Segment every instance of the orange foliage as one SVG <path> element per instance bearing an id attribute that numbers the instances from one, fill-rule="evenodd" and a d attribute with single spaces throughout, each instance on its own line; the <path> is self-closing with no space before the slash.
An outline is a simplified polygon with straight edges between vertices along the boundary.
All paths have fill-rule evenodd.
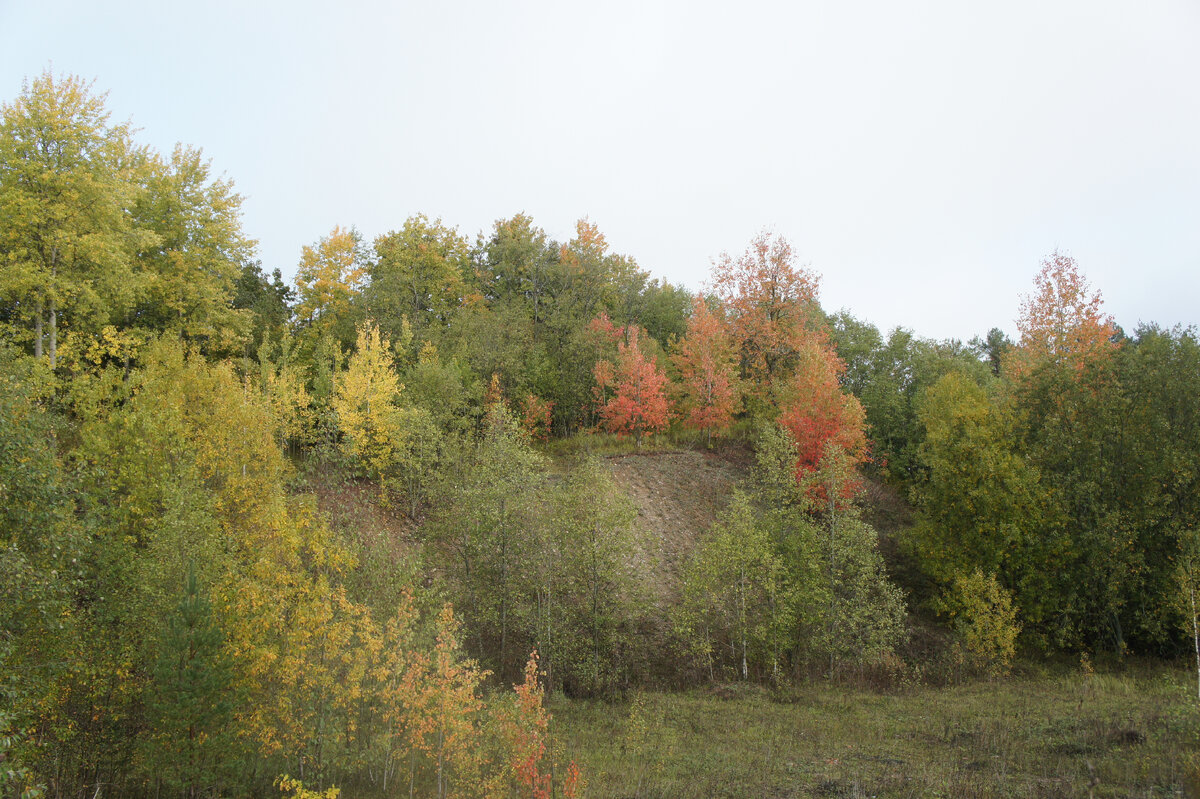
<path id="1" fill-rule="evenodd" d="M 1112 317 L 1101 312 L 1102 299 L 1099 291 L 1090 294 L 1088 283 L 1080 272 L 1074 259 L 1056 251 L 1044 260 L 1040 271 L 1034 282 L 1034 293 L 1024 299 L 1017 324 L 1021 335 L 1018 349 L 1010 362 L 1010 367 L 1016 375 L 1026 374 L 1041 364 L 1052 363 L 1071 367 L 1077 372 L 1109 356 L 1116 348 L 1113 338 L 1116 330 Z"/>
<path id="2" fill-rule="evenodd" d="M 679 372 L 680 382 L 679 391 L 681 408 L 685 425 L 693 429 L 706 432 L 711 440 L 712 431 L 720 432 L 728 429 L 739 406 L 737 387 L 735 354 L 720 318 L 710 311 L 703 299 L 697 297 L 686 334 L 680 342 L 672 359 Z"/>
<path id="3" fill-rule="evenodd" d="M 521 425 L 525 433 L 533 440 L 546 441 L 549 436 L 552 420 L 551 414 L 554 403 L 550 401 L 544 400 L 531 393 L 526 396 L 522 403 Z"/>
<path id="4" fill-rule="evenodd" d="M 792 246 L 781 236 L 773 237 L 764 231 L 758 235 L 744 254 L 735 260 L 725 252 L 713 266 L 713 288 L 726 307 L 731 335 L 740 352 L 743 375 L 749 383 L 748 390 L 760 400 L 769 401 L 771 388 L 790 373 L 799 342 L 817 327 L 817 306 L 818 278 L 814 273 L 795 266 Z"/>
<path id="5" fill-rule="evenodd" d="M 865 462 L 868 451 L 864 428 L 865 412 L 856 397 L 841 390 L 838 377 L 844 366 L 834 353 L 813 339 L 803 344 L 799 352 L 799 365 L 792 384 L 791 400 L 779 417 L 779 422 L 796 444 L 798 456 L 796 467 L 798 481 L 815 473 L 826 459 L 841 454 L 853 465 Z M 839 491 L 841 498 L 850 498 L 859 488 L 856 480 L 848 480 Z M 814 500 L 825 501 L 824 488 L 815 485 L 811 493 Z"/>
<path id="6" fill-rule="evenodd" d="M 509 750 L 511 771 L 516 781 L 534 799 L 550 799 L 554 794 L 554 779 L 553 756 L 547 758 L 550 717 L 543 704 L 544 690 L 538 679 L 538 656 L 535 649 L 526 664 L 523 683 L 514 686 L 515 704 L 510 711 L 501 715 L 500 728 Z M 581 795 L 583 786 L 581 771 L 573 760 L 568 767 L 561 794 L 566 799 L 573 799 Z"/>
<path id="7" fill-rule="evenodd" d="M 599 410 L 601 424 L 605 430 L 621 435 L 632 434 L 640 446 L 643 434 L 656 432 L 665 428 L 669 421 L 670 412 L 666 392 L 667 378 L 655 361 L 642 353 L 638 345 L 640 329 L 633 325 L 628 329 L 629 341 L 618 344 L 617 362 L 615 366 L 603 360 L 597 363 L 594 372 L 597 381 L 596 396 L 602 404 Z M 616 391 L 611 398 L 605 399 L 610 388 Z"/>
<path id="8" fill-rule="evenodd" d="M 501 386 L 500 377 L 499 373 L 493 373 L 484 394 L 484 406 L 485 410 L 489 410 L 498 405 L 502 406 L 506 405 Z"/>

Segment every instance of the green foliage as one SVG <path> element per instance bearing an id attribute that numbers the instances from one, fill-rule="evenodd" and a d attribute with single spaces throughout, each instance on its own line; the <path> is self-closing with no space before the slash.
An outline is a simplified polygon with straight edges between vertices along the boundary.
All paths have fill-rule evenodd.
<path id="1" fill-rule="evenodd" d="M 645 612 L 644 591 L 634 571 L 635 544 L 633 524 L 637 512 L 616 486 L 609 472 L 597 460 L 576 464 L 552 493 L 550 526 L 542 552 L 535 554 L 537 574 L 538 642 L 553 679 L 572 694 L 610 696 L 629 679 L 634 654 L 642 643 L 636 639 L 637 622 Z"/>
<path id="2" fill-rule="evenodd" d="M 482 387 L 479 380 L 457 360 L 441 358 L 436 346 L 427 341 L 422 347 L 415 362 L 401 373 L 407 395 L 412 404 L 427 411 L 433 424 L 445 433 L 462 434 L 474 428 L 478 422 L 482 400 Z"/>
<path id="3" fill-rule="evenodd" d="M 827 655 L 833 664 L 878 664 L 893 653 L 906 638 L 906 605 L 903 592 L 889 580 L 878 546 L 878 532 L 854 515 L 849 513 L 842 519 L 827 518 L 829 537 L 823 553 L 829 565 L 827 589 L 829 601 L 815 635 L 817 651 Z"/>
<path id="4" fill-rule="evenodd" d="M 24 86 L 20 97 L 0 111 L 0 214 L 6 221 L 0 228 L 0 293 L 17 311 L 9 321 L 11 335 L 56 366 L 58 346 L 68 332 L 87 337 L 129 310 L 142 280 L 133 269 L 135 249 L 154 240 L 135 227 L 128 212 L 141 190 L 129 168 L 137 159 L 128 126 L 110 124 L 103 96 L 94 95 L 91 85 L 74 76 L 56 78 L 49 71 Z"/>
<path id="5" fill-rule="evenodd" d="M 458 232 L 443 225 L 440 220 L 431 221 L 420 213 L 408 219 L 400 230 L 378 237 L 374 244 L 376 256 L 368 271 L 369 281 L 362 293 L 367 312 L 388 336 L 398 338 L 405 319 L 420 341 L 428 328 L 444 325 L 465 295 L 464 276 L 467 270 L 468 244 Z"/>
<path id="6" fill-rule="evenodd" d="M 745 681 L 753 674 L 779 680 L 781 663 L 791 644 L 789 633 L 794 627 L 792 609 L 787 601 L 784 563 L 773 547 L 767 529 L 756 521 L 756 513 L 747 494 L 736 491 L 721 518 L 697 546 L 685 568 L 681 603 L 676 618 L 676 629 L 690 651 L 702 663 L 712 679 L 718 673 L 735 672 Z"/>
<path id="7" fill-rule="evenodd" d="M 440 555 L 453 582 L 453 595 L 467 622 L 467 643 L 473 652 L 502 679 L 515 678 L 534 644 L 529 635 L 533 625 L 528 568 L 534 549 L 544 487 L 541 459 L 530 447 L 510 412 L 498 402 L 488 410 L 482 435 L 450 455 L 448 465 L 435 492 L 435 512 L 427 527 L 440 546 Z"/>
<path id="8" fill-rule="evenodd" d="M 295 293 L 283 280 L 281 271 L 276 267 L 269 279 L 258 261 L 244 263 L 235 285 L 235 292 L 232 304 L 234 308 L 249 311 L 251 318 L 249 338 L 246 345 L 248 353 L 257 353 L 267 340 L 280 341 L 291 315 L 290 306 Z"/>
<path id="9" fill-rule="evenodd" d="M 210 353 L 237 354 L 250 331 L 250 315 L 234 306 L 236 286 L 255 244 L 242 233 L 240 215 L 241 197 L 234 192 L 230 180 L 210 178 L 211 167 L 198 149 L 177 145 L 168 160 L 151 154 L 145 164 L 144 188 L 134 212 L 140 226 L 152 234 L 140 253 L 139 263 L 146 284 L 132 311 L 138 326 L 174 334 Z"/>
<path id="10" fill-rule="evenodd" d="M 56 419 L 45 409 L 52 384 L 46 362 L 21 355 L 10 346 L 0 344 L 0 756 L 0 791 L 5 795 L 38 796 L 33 768 L 39 761 L 39 748 L 29 734 L 44 708 L 53 702 L 76 664 L 77 622 L 71 600 L 79 586 L 83 563 L 83 532 L 72 518 L 70 488 L 55 449 Z"/>
<path id="11" fill-rule="evenodd" d="M 148 687 L 146 703 L 147 722 L 153 732 L 144 738 L 145 771 L 169 791 L 188 796 L 222 792 L 232 787 L 245 753 L 237 739 L 234 712 L 239 703 L 234 683 L 234 664 L 225 649 L 225 638 L 216 623 L 207 593 L 200 587 L 193 567 L 190 563 L 180 603 L 168 620 Z"/>
<path id="12" fill-rule="evenodd" d="M 1051 498 L 1041 484 L 1039 473 L 1014 449 L 1012 417 L 975 382 L 958 373 L 949 373 L 927 392 L 919 413 L 927 432 L 919 457 L 925 475 L 913 488 L 919 511 L 915 525 L 907 534 L 906 542 L 928 574 L 943 585 L 950 585 L 956 576 L 977 570 L 998 575 L 1002 583 L 1013 587 L 1026 620 L 1034 624 L 1055 612 L 1044 563 L 1060 560 L 1068 550 L 1061 537 L 1053 535 Z"/>
<path id="13" fill-rule="evenodd" d="M 843 387 L 855 395 L 862 403 L 876 471 L 904 484 L 919 479 L 921 469 L 919 458 L 920 447 L 924 440 L 925 428 L 918 417 L 923 393 L 945 375 L 954 372 L 982 385 L 987 378 L 985 366 L 979 362 L 975 352 L 968 351 L 955 341 L 937 342 L 918 338 L 908 329 L 894 328 L 885 339 L 876 328 L 843 311 L 830 318 L 830 333 L 836 350 L 846 367 L 841 377 Z"/>

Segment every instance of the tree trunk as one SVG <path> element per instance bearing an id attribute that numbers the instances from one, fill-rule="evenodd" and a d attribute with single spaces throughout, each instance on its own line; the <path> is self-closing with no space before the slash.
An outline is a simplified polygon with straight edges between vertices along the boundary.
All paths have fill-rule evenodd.
<path id="1" fill-rule="evenodd" d="M 44 311 L 43 302 L 39 297 L 37 304 L 34 325 L 35 330 L 34 351 L 35 358 L 40 359 L 43 355 L 43 340 L 44 336 L 43 329 L 43 315 Z"/>
<path id="2" fill-rule="evenodd" d="M 55 300 L 51 298 L 49 314 L 49 357 L 50 365 L 52 369 L 56 367 L 57 340 L 57 309 Z"/>
<path id="3" fill-rule="evenodd" d="M 743 566 L 739 582 L 739 591 L 741 639 L 742 648 L 741 659 L 741 668 L 743 681 L 748 680 L 747 643 L 745 596 L 745 570 Z"/>
<path id="4" fill-rule="evenodd" d="M 57 339 L 57 301 L 54 295 L 57 273 L 57 267 L 58 247 L 54 246 L 51 252 L 50 297 L 49 320 L 49 355 L 50 365 L 52 369 L 56 367 Z"/>
<path id="5" fill-rule="evenodd" d="M 1197 681 L 1198 699 L 1200 699 L 1200 624 L 1198 624 L 1196 608 L 1195 593 L 1194 585 L 1188 589 L 1191 606 L 1191 612 L 1193 624 L 1194 638 L 1194 643 L 1196 655 L 1197 671 Z"/>

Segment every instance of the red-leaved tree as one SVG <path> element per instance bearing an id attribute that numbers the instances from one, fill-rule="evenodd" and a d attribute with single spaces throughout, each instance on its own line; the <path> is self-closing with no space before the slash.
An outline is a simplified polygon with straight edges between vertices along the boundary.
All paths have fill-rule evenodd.
<path id="1" fill-rule="evenodd" d="M 575 799 L 581 795 L 584 785 L 581 773 L 574 761 L 570 763 L 560 785 L 556 786 L 553 752 L 548 751 L 550 716 L 543 704 L 544 690 L 538 679 L 538 656 L 535 650 L 530 656 L 525 669 L 523 683 L 514 686 L 515 702 L 500 713 L 500 729 L 509 750 L 509 765 L 515 786 L 522 794 L 537 799 L 548 799 L 559 794 L 565 799 Z"/>
<path id="2" fill-rule="evenodd" d="M 596 383 L 595 391 L 599 405 L 600 425 L 606 430 L 621 435 L 633 435 L 639 447 L 645 434 L 664 430 L 670 420 L 670 410 L 666 392 L 667 378 L 654 360 L 641 351 L 639 345 L 640 329 L 636 326 L 630 326 L 627 332 L 628 340 L 619 343 L 615 365 L 603 360 L 597 363 L 594 372 Z"/>
<path id="3" fill-rule="evenodd" d="M 838 378 L 843 366 L 837 355 L 814 339 L 801 343 L 798 352 L 798 365 L 791 387 L 790 400 L 778 420 L 796 444 L 798 458 L 796 466 L 797 480 L 802 481 L 836 458 L 850 468 L 867 460 L 868 448 L 864 428 L 865 412 L 856 397 L 841 390 Z M 840 499 L 849 498 L 859 489 L 858 481 L 852 478 L 841 481 L 836 493 Z M 822 505 L 830 499 L 824 486 L 814 485 L 809 495 Z"/>
<path id="4" fill-rule="evenodd" d="M 530 393 L 523 400 L 521 406 L 521 427 L 531 440 L 542 441 L 548 440 L 552 423 L 552 411 L 554 403 Z"/>

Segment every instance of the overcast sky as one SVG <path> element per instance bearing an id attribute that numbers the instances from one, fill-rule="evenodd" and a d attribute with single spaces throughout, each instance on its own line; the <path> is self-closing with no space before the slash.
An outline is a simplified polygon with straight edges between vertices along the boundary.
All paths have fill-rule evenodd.
<path id="1" fill-rule="evenodd" d="M 586 215 L 605 233 L 613 249 L 632 256 L 653 275 L 699 289 L 719 252 L 739 253 L 764 226 L 790 238 L 802 262 L 822 275 L 822 305 L 849 310 L 885 330 L 900 324 L 927 336 L 969 338 L 996 326 L 1009 330 L 1042 258 L 1057 248 L 1075 257 L 1119 323 L 1200 324 L 1200 4 L 1194 0 L 1126 2 L 778 2 L 342 2 L 164 2 L 0 0 L 0 99 L 7 102 L 46 67 L 94 80 L 117 120 L 132 119 L 141 141 L 168 153 L 176 141 L 199 146 L 245 197 L 244 224 L 266 266 L 293 275 L 302 248 L 338 225 L 354 225 L 370 239 L 422 211 L 474 236 L 498 218 L 525 211 L 554 238 L 569 239 L 576 219 Z"/>

